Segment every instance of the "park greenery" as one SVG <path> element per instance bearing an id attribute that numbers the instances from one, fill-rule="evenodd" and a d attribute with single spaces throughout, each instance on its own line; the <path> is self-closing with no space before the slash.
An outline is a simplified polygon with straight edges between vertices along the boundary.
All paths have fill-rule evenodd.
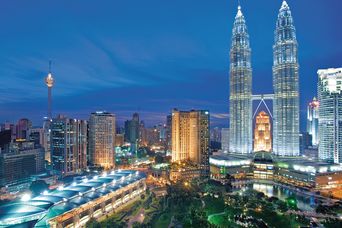
<path id="1" fill-rule="evenodd" d="M 298 211 L 296 197 L 289 197 L 284 201 L 280 200 L 276 197 L 269 197 L 260 192 L 253 190 L 232 191 L 232 186 L 228 183 L 224 185 L 214 181 L 198 181 L 181 181 L 168 186 L 167 192 L 164 196 L 156 197 L 152 192 L 147 191 L 146 195 L 135 202 L 128 205 L 121 211 L 109 216 L 100 221 L 93 220 L 88 223 L 87 227 L 95 228 L 100 227 L 126 227 L 129 218 L 137 214 L 142 207 L 145 213 L 144 224 L 134 223 L 132 227 L 178 227 L 179 224 L 183 227 L 247 227 L 306 227 L 310 226 L 310 221 L 303 216 L 290 214 L 289 211 Z M 335 225 L 341 222 L 328 219 L 322 223 L 327 227 L 337 227 Z M 320 208 L 317 210 L 324 210 L 327 208 Z"/>

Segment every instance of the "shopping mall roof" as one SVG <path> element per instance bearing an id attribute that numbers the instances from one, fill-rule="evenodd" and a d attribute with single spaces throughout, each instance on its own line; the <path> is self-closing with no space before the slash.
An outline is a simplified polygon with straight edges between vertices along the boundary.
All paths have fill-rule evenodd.
<path id="1" fill-rule="evenodd" d="M 313 173 L 321 173 L 338 172 L 342 171 L 342 166 L 338 164 L 333 164 L 322 161 L 316 161 L 305 158 L 279 158 L 279 156 L 276 160 L 277 166 L 281 168 L 288 168 L 293 169 L 300 172 Z"/>
<path id="2" fill-rule="evenodd" d="M 101 196 L 117 190 L 129 184 L 146 177 L 144 173 L 130 170 L 123 170 L 125 171 L 117 170 L 119 171 L 104 172 L 100 175 L 94 176 L 83 176 L 80 181 L 74 182 L 67 186 L 61 186 L 56 190 L 50 191 L 46 191 L 40 195 L 30 199 L 26 199 L 26 201 L 14 201 L 0 207 L 0 227 L 24 223 L 35 220 L 40 220 L 35 226 L 46 226 L 46 221 L 54 217 L 88 202 Z"/>
<path id="3" fill-rule="evenodd" d="M 245 165 L 250 165 L 252 158 L 246 155 L 224 154 L 217 154 L 219 155 L 214 155 L 210 156 L 209 160 L 210 164 L 221 166 L 231 167 Z"/>

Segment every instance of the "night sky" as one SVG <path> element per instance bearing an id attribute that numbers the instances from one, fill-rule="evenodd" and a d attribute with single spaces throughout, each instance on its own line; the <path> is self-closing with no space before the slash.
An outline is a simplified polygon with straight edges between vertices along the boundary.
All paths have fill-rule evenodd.
<path id="1" fill-rule="evenodd" d="M 53 114 L 63 113 L 72 118 L 88 119 L 89 113 L 98 110 L 106 110 L 116 114 L 119 124 L 131 117 L 133 112 L 139 112 L 148 126 L 165 121 L 165 116 L 175 107 L 182 109 L 210 109 L 213 126 L 228 126 L 229 68 L 229 51 L 232 27 L 237 9 L 237 1 L 229 0 L 110 0 L 106 1 L 74 0 L 42 1 L 3 0 L 0 4 L 0 122 L 8 121 L 15 122 L 22 117 L 28 117 L 37 125 L 41 125 L 43 116 L 47 114 L 47 88 L 43 82 L 48 70 L 48 60 L 53 60 L 52 70 L 55 80 L 53 91 Z M 301 128 L 305 128 L 306 105 L 312 97 L 316 95 L 317 68 L 341 67 L 342 51 L 341 0 L 288 0 L 294 18 L 299 46 L 301 110 Z M 242 10 L 247 21 L 252 51 L 253 81 L 253 93 L 272 93 L 272 51 L 275 23 L 282 0 L 241 0 Z"/>

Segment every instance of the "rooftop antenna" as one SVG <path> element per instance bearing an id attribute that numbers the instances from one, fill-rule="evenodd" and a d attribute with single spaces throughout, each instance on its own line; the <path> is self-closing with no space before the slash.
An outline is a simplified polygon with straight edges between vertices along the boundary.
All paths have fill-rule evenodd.
<path id="1" fill-rule="evenodd" d="M 52 106 L 52 88 L 54 85 L 54 79 L 51 72 L 51 60 L 49 60 L 49 72 L 46 78 L 45 77 L 45 82 L 48 88 L 48 119 L 51 120 L 52 118 L 52 110 L 51 112 Z"/>
<path id="2" fill-rule="evenodd" d="M 49 73 L 51 73 L 51 68 L 52 62 L 53 61 L 49 60 Z"/>

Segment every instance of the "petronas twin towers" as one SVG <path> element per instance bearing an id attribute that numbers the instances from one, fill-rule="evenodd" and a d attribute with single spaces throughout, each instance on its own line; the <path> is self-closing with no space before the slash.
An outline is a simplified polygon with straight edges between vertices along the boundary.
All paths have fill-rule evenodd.
<path id="1" fill-rule="evenodd" d="M 232 43 L 230 53 L 230 147 L 229 151 L 235 153 L 248 153 L 252 151 L 252 78 L 251 55 L 251 51 L 249 41 L 249 37 L 245 20 L 239 5 L 233 28 Z"/>
<path id="2" fill-rule="evenodd" d="M 282 156 L 299 156 L 299 87 L 297 43 L 296 36 L 290 9 L 285 0 L 282 5 L 279 11 L 278 18 L 276 23 L 274 51 L 273 56 L 273 88 L 274 92 L 273 101 L 273 153 Z M 252 135 L 253 130 L 252 99 L 252 79 L 251 50 L 249 42 L 249 37 L 245 19 L 239 5 L 233 28 L 232 42 L 230 53 L 230 144 L 229 149 L 231 153 L 237 153 L 244 154 L 251 153 L 253 144 Z"/>

